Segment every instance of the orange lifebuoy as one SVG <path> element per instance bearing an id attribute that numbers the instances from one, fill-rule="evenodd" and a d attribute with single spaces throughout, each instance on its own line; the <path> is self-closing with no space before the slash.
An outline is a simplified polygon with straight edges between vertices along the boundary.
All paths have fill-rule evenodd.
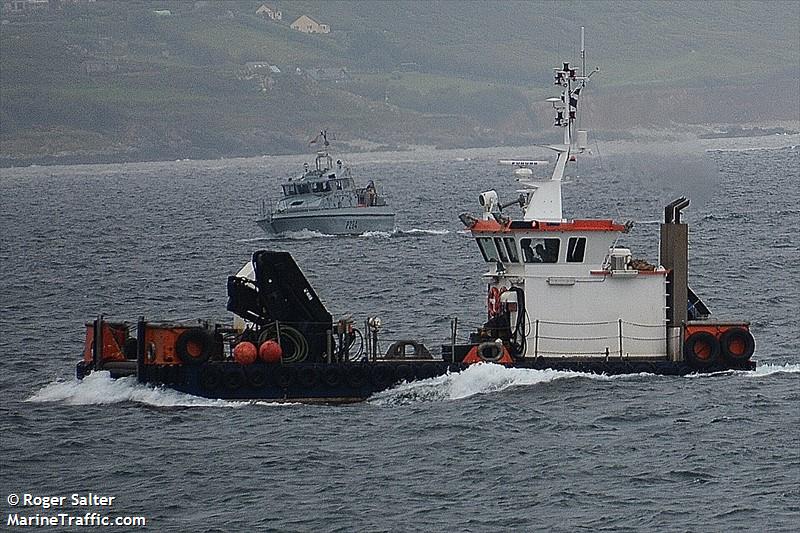
<path id="1" fill-rule="evenodd" d="M 491 362 L 501 364 L 509 364 L 514 362 L 506 346 L 498 343 L 490 342 L 484 342 L 471 348 L 463 360 L 462 364 L 470 364 L 482 362 Z M 489 350 L 490 345 L 496 346 L 495 350 Z"/>

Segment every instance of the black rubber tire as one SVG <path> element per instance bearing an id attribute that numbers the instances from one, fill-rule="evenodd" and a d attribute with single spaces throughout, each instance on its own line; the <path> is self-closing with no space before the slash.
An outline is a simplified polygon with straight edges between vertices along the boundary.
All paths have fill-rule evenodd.
<path id="1" fill-rule="evenodd" d="M 394 384 L 396 381 L 395 369 L 393 367 L 386 364 L 376 364 L 371 371 L 371 379 L 373 384 L 379 387 L 388 387 Z"/>
<path id="2" fill-rule="evenodd" d="M 720 344 L 715 337 L 710 333 L 701 331 L 692 334 L 684 343 L 684 358 L 690 367 L 699 370 L 707 369 L 717 364 L 720 354 Z"/>
<path id="3" fill-rule="evenodd" d="M 222 374 L 218 366 L 206 364 L 201 367 L 198 372 L 198 381 L 201 388 L 207 391 L 212 391 L 216 390 L 221 386 L 222 380 Z"/>
<path id="4" fill-rule="evenodd" d="M 408 382 L 413 381 L 414 377 L 414 373 L 412 367 L 406 364 L 401 364 L 396 366 L 395 372 L 398 381 L 404 381 Z"/>
<path id="5" fill-rule="evenodd" d="M 347 367 L 346 379 L 349 386 L 355 388 L 363 387 L 366 382 L 367 382 L 368 376 L 367 370 L 361 365 L 354 365 Z"/>
<path id="6" fill-rule="evenodd" d="M 326 366 L 321 373 L 321 379 L 323 383 L 329 387 L 338 387 L 341 383 L 341 372 L 339 368 L 335 366 Z"/>
<path id="7" fill-rule="evenodd" d="M 251 388 L 260 389 L 266 385 L 268 381 L 268 375 L 265 366 L 261 364 L 254 364 L 248 366 L 245 370 L 245 374 L 247 379 L 247 383 Z"/>
<path id="8" fill-rule="evenodd" d="M 482 342 L 477 349 L 477 355 L 482 361 L 489 362 L 497 362 L 503 357 L 503 349 L 495 342 Z"/>
<path id="9" fill-rule="evenodd" d="M 319 383 L 319 374 L 316 368 L 312 366 L 305 366 L 297 369 L 297 381 L 300 386 L 304 388 L 313 388 Z"/>
<path id="10" fill-rule="evenodd" d="M 183 332 L 177 339 L 175 349 L 177 354 L 183 363 L 193 365 L 202 364 L 208 360 L 212 352 L 213 346 L 213 338 L 205 329 L 199 328 L 192 328 Z M 189 345 L 194 345 L 198 346 L 200 350 L 199 354 L 194 355 L 189 350 Z"/>
<path id="11" fill-rule="evenodd" d="M 434 378 L 438 373 L 436 367 L 433 363 L 423 363 L 415 365 L 414 372 L 416 379 L 421 380 Z"/>
<path id="12" fill-rule="evenodd" d="M 161 379 L 163 383 L 168 384 L 173 384 L 177 382 L 177 365 L 170 365 L 162 367 L 163 371 L 161 375 Z"/>
<path id="13" fill-rule="evenodd" d="M 244 373 L 241 367 L 237 366 L 232 366 L 223 370 L 222 384 L 227 391 L 237 391 L 244 387 L 246 382 Z"/>
<path id="14" fill-rule="evenodd" d="M 277 388 L 285 389 L 293 385 L 296 380 L 296 373 L 294 369 L 290 367 L 279 365 L 274 365 L 271 377 L 274 384 Z"/>
<path id="15" fill-rule="evenodd" d="M 123 354 L 127 360 L 137 360 L 137 352 L 138 342 L 136 338 L 129 338 L 124 341 L 123 347 Z"/>
<path id="16" fill-rule="evenodd" d="M 750 359 L 754 352 L 755 348 L 755 342 L 751 333 L 746 329 L 737 327 L 728 330 L 723 333 L 720 338 L 720 346 L 723 357 L 730 364 L 737 365 Z"/>

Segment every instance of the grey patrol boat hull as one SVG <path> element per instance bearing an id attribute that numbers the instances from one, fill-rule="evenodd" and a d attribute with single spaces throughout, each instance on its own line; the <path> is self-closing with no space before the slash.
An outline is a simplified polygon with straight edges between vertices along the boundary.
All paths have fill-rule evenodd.
<path id="1" fill-rule="evenodd" d="M 356 235 L 371 232 L 393 232 L 395 227 L 395 215 L 387 206 L 375 206 L 371 207 L 355 207 L 331 209 L 319 209 L 303 210 L 275 213 L 270 217 L 262 218 L 255 222 L 266 232 L 270 234 L 278 234 L 287 232 L 312 231 L 327 235 Z"/>

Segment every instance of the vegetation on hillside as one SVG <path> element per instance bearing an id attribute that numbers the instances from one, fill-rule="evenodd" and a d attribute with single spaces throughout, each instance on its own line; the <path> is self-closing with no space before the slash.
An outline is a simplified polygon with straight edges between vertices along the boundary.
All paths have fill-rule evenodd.
<path id="1" fill-rule="evenodd" d="M 257 15 L 258 1 L 102 1 L 73 4 L 52 3 L 51 9 L 23 14 L 4 13 L 0 36 L 0 164 L 227 156 L 304 151 L 309 132 L 325 127 L 336 130 L 341 144 L 370 140 L 389 147 L 408 144 L 475 145 L 528 142 L 540 135 L 552 120 L 541 101 L 550 94 L 550 68 L 564 59 L 579 62 L 579 26 L 587 27 L 588 66 L 602 65 L 601 82 L 595 85 L 589 111 L 596 128 L 608 130 L 640 123 L 661 127 L 689 123 L 800 119 L 800 8 L 796 2 L 484 2 L 382 2 L 318 1 L 265 2 L 284 13 L 279 22 Z M 331 34 L 304 34 L 289 27 L 302 13 L 331 26 Z M 254 60 L 279 67 L 280 73 L 246 66 Z M 314 74 L 320 67 L 341 73 L 341 80 L 325 72 Z M 617 112 L 623 99 L 633 105 L 624 113 Z"/>

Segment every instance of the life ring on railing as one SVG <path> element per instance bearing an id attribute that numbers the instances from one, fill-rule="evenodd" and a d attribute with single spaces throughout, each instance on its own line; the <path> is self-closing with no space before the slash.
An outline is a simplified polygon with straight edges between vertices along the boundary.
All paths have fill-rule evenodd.
<path id="1" fill-rule="evenodd" d="M 496 342 L 484 342 L 471 348 L 463 360 L 463 364 L 470 364 L 482 362 L 501 363 L 499 364 L 513 363 L 513 359 L 505 346 Z"/>
<path id="2" fill-rule="evenodd" d="M 720 346 L 722 354 L 727 361 L 732 364 L 737 364 L 746 361 L 753 355 L 755 348 L 755 342 L 751 333 L 747 330 L 741 327 L 737 327 L 728 330 L 723 333 L 720 338 Z"/>
<path id="3" fill-rule="evenodd" d="M 487 307 L 489 318 L 493 318 L 499 314 L 501 310 L 501 291 L 497 287 L 493 286 L 489 288 L 487 298 Z"/>
<path id="4" fill-rule="evenodd" d="M 705 369 L 711 367 L 718 361 L 720 353 L 720 344 L 714 335 L 705 331 L 699 331 L 690 335 L 684 344 L 684 357 L 686 361 L 692 368 L 699 369 Z"/>
<path id="5" fill-rule="evenodd" d="M 180 334 L 175 345 L 175 351 L 183 363 L 188 364 L 200 364 L 206 362 L 209 358 L 212 352 L 213 346 L 213 339 L 205 329 L 199 328 L 190 328 Z"/>

